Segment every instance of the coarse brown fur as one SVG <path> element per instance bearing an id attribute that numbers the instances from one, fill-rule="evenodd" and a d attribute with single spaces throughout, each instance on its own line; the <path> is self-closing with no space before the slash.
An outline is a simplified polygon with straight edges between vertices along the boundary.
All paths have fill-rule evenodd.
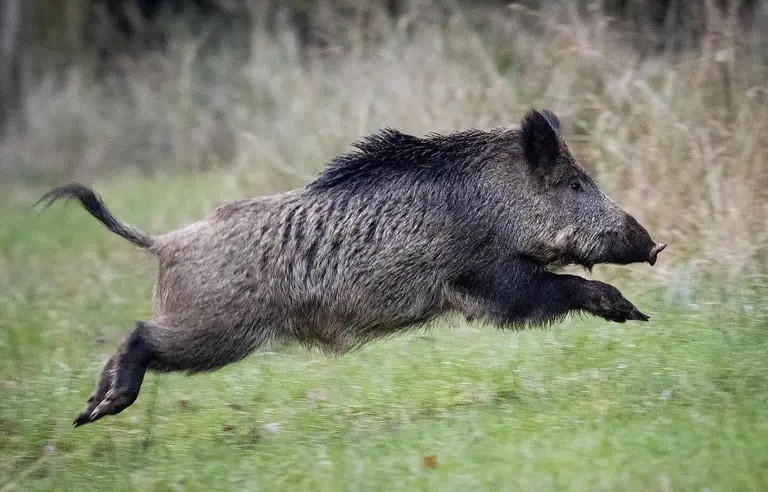
<path id="1" fill-rule="evenodd" d="M 375 338 L 425 323 L 451 310 L 503 326 L 550 323 L 573 311 L 589 312 L 617 322 L 648 319 L 612 286 L 570 275 L 557 275 L 553 271 L 565 264 L 653 262 L 664 245 L 654 242 L 641 226 L 606 197 L 568 151 L 560 133 L 559 121 L 551 112 L 530 112 L 517 127 L 416 138 L 388 129 L 357 144 L 357 151 L 334 160 L 319 178 L 304 188 L 278 195 L 242 200 L 223 205 L 207 218 L 167 234 L 151 236 L 115 219 L 91 190 L 76 184 L 57 188 L 44 197 L 49 203 L 61 197 L 75 197 L 111 230 L 153 253 L 160 262 L 152 318 L 137 325 L 105 367 L 98 387 L 75 424 L 80 425 L 123 410 L 136 400 L 145 370 L 205 372 L 241 359 L 269 340 L 297 341 L 339 354 Z"/>

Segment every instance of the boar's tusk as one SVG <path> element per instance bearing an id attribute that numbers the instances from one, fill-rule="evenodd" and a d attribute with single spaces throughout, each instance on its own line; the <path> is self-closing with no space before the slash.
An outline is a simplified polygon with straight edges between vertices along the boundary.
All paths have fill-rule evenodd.
<path id="1" fill-rule="evenodd" d="M 652 267 L 656 263 L 657 257 L 659 252 L 663 251 L 667 245 L 664 243 L 656 243 L 654 247 L 650 250 L 648 262 Z"/>

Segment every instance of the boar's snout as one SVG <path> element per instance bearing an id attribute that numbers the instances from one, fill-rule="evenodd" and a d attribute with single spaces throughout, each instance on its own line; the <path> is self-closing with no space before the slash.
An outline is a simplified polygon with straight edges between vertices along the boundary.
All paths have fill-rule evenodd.
<path id="1" fill-rule="evenodd" d="M 648 259 L 648 263 L 652 266 L 656 263 L 657 257 L 659 252 L 663 251 L 667 246 L 665 243 L 657 242 L 650 250 Z"/>
<path id="2" fill-rule="evenodd" d="M 659 253 L 666 248 L 666 244 L 654 241 L 646 229 L 639 224 L 631 215 L 625 213 L 623 228 L 614 236 L 610 239 L 610 244 L 606 251 L 606 257 L 601 262 L 609 263 L 624 264 L 639 262 L 647 262 L 651 265 L 655 264 Z"/>

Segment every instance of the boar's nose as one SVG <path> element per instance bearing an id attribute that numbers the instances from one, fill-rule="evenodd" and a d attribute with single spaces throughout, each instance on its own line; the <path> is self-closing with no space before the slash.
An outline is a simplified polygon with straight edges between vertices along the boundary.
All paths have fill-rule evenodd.
<path id="1" fill-rule="evenodd" d="M 652 267 L 656 262 L 658 254 L 665 249 L 667 245 L 664 243 L 658 242 L 650 249 L 648 261 Z"/>

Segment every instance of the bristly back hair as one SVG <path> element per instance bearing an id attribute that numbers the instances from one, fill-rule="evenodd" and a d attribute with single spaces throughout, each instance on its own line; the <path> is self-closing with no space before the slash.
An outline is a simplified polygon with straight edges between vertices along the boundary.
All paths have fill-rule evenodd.
<path id="1" fill-rule="evenodd" d="M 478 130 L 469 130 L 448 135 L 430 134 L 422 138 L 406 134 L 390 128 L 385 128 L 379 132 L 368 136 L 352 145 L 356 150 L 333 159 L 326 169 L 311 183 L 307 186 L 308 190 L 316 192 L 345 189 L 350 191 L 383 184 L 407 176 L 422 180 L 434 180 L 448 173 L 458 172 L 488 144 L 491 134 Z"/>

